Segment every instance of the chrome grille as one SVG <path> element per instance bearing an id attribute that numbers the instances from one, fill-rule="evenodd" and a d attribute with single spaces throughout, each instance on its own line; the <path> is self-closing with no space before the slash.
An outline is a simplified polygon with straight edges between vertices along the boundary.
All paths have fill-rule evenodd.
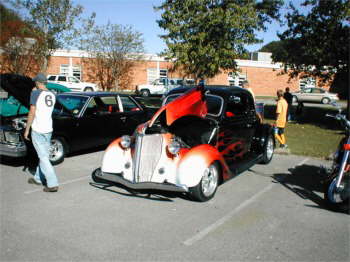
<path id="1" fill-rule="evenodd" d="M 137 137 L 136 153 L 137 157 L 136 158 L 136 163 L 134 171 L 134 176 L 135 182 L 147 182 L 151 181 L 153 173 L 159 161 L 161 154 L 162 150 L 162 146 L 163 140 L 162 135 L 158 134 L 154 134 L 150 135 L 145 135 Z"/>

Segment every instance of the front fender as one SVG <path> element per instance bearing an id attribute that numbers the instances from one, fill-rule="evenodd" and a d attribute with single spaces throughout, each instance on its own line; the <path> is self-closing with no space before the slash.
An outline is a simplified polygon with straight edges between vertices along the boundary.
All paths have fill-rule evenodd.
<path id="1" fill-rule="evenodd" d="M 121 138 L 119 138 L 115 140 L 106 148 L 103 158 L 101 169 L 103 172 L 110 173 L 123 173 L 124 178 L 131 179 L 132 179 L 132 168 L 124 169 L 125 165 L 129 165 L 131 168 L 132 159 L 131 155 L 131 151 L 130 149 L 124 150 L 120 145 Z"/>
<path id="2" fill-rule="evenodd" d="M 214 147 L 205 143 L 204 145 L 200 145 L 193 148 L 186 152 L 182 157 L 178 165 L 177 174 L 177 179 L 176 183 L 179 184 L 185 185 L 188 187 L 193 187 L 197 185 L 201 180 L 205 170 L 212 162 L 219 161 L 223 165 L 223 160 L 218 150 Z"/>

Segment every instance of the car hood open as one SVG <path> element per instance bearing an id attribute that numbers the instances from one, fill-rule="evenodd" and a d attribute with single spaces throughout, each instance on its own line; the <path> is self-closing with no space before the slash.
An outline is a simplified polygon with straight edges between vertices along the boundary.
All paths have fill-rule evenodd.
<path id="1" fill-rule="evenodd" d="M 30 95 L 32 90 L 35 86 L 35 83 L 31 78 L 24 76 L 13 74 L 1 74 L 0 77 L 0 84 L 1 88 L 8 92 L 8 93 L 14 97 L 23 105 L 28 108 L 29 108 L 30 102 Z"/>
<path id="2" fill-rule="evenodd" d="M 171 102 L 165 105 L 158 110 L 155 114 L 150 121 L 149 126 L 152 126 L 153 124 L 163 112 L 165 112 L 166 118 L 166 124 L 169 126 L 175 121 L 180 118 L 187 115 L 192 115 L 201 117 L 205 117 L 207 113 L 207 105 L 205 99 L 204 91 L 204 87 L 201 85 L 191 89 Z"/>

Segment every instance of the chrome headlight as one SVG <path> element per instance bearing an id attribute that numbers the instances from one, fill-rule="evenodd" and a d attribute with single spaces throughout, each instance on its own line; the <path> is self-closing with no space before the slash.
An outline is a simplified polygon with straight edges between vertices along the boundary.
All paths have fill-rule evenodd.
<path id="1" fill-rule="evenodd" d="M 121 146 L 125 149 L 130 148 L 131 142 L 131 137 L 127 135 L 125 135 L 121 137 L 121 143 L 120 141 Z"/>
<path id="2" fill-rule="evenodd" d="M 168 150 L 170 153 L 174 155 L 178 154 L 179 150 L 180 152 L 181 147 L 180 143 L 177 141 L 172 141 L 168 146 Z"/>
<path id="3" fill-rule="evenodd" d="M 16 118 L 12 120 L 12 126 L 17 130 L 21 130 L 26 128 L 27 118 L 28 117 L 18 117 L 20 118 Z"/>
<path id="4" fill-rule="evenodd" d="M 21 142 L 21 138 L 19 133 L 11 131 L 4 131 L 4 133 L 5 141 L 9 143 L 17 143 Z"/>

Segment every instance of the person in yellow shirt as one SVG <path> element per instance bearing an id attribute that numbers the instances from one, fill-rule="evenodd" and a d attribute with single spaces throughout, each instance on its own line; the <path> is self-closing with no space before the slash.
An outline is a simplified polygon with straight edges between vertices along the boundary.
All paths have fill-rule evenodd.
<path id="1" fill-rule="evenodd" d="M 284 131 L 286 124 L 287 115 L 288 109 L 288 104 L 284 98 L 284 94 L 283 90 L 278 90 L 277 93 L 277 98 L 278 98 L 277 102 L 276 113 L 275 134 L 276 139 L 279 141 L 281 149 L 282 148 L 287 148 L 286 140 L 285 138 Z"/>

